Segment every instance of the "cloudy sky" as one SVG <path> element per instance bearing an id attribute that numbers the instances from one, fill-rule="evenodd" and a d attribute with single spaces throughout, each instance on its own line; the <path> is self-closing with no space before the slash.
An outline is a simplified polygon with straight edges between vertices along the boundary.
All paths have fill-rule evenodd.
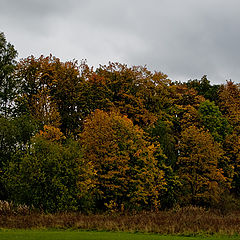
<path id="1" fill-rule="evenodd" d="M 125 63 L 129 65 L 146 65 L 152 70 L 161 71 L 167 74 L 173 80 L 199 79 L 206 74 L 212 83 L 223 83 L 231 78 L 234 82 L 240 82 L 240 0 L 234 0 L 98 0 L 0 0 L 0 31 L 4 32 L 8 41 L 12 42 L 19 53 L 19 57 L 23 58 L 32 55 L 36 56 L 53 54 L 63 61 L 75 59 L 87 59 L 88 64 L 96 67 L 100 64 L 106 64 L 110 61 Z"/>

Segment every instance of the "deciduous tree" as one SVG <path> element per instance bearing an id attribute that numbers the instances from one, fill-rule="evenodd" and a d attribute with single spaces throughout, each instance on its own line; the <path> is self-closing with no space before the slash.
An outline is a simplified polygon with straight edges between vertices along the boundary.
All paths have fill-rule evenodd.
<path id="1" fill-rule="evenodd" d="M 15 78 L 14 77 L 14 71 L 16 63 L 17 52 L 12 44 L 8 43 L 7 42 L 4 33 L 0 32 L 0 114 L 6 117 L 12 114 L 13 102 L 14 99 L 16 95 L 17 86 L 17 82 Z"/>
<path id="2" fill-rule="evenodd" d="M 198 204 L 206 204 L 210 205 L 219 201 L 220 195 L 223 187 L 226 180 L 221 169 L 218 168 L 218 162 L 223 156 L 223 152 L 218 145 L 214 141 L 210 133 L 201 129 L 196 128 L 195 126 L 192 126 L 182 132 L 181 136 L 181 140 L 179 146 L 179 152 L 178 165 L 179 167 L 178 172 L 183 184 L 183 198 L 185 203 Z"/>
<path id="3" fill-rule="evenodd" d="M 159 197 L 161 192 L 165 187 L 164 173 L 160 168 L 157 161 L 154 156 L 157 152 L 162 156 L 162 151 L 155 146 L 148 143 L 144 138 L 144 133 L 140 128 L 133 125 L 132 121 L 125 116 L 122 116 L 116 112 L 107 113 L 97 109 L 92 115 L 88 117 L 84 125 L 84 130 L 81 136 L 81 142 L 83 146 L 85 159 L 92 162 L 97 172 L 96 179 L 97 188 L 100 207 L 109 206 L 114 206 L 119 209 L 122 208 L 157 208 L 160 206 Z"/>
<path id="4" fill-rule="evenodd" d="M 94 188 L 93 178 L 94 174 L 93 167 L 89 161 L 85 161 L 81 155 L 81 150 L 77 142 L 73 141 L 63 144 L 55 139 L 54 138 L 50 140 L 48 135 L 40 134 L 32 139 L 32 144 L 26 153 L 21 155 L 17 155 L 8 165 L 3 175 L 4 185 L 8 192 L 9 193 L 8 200 L 23 204 L 30 206 L 32 205 L 37 208 L 41 208 L 48 212 L 64 211 L 69 210 L 73 211 L 77 210 L 86 211 L 90 211 L 93 205 L 91 192 Z"/>
<path id="5" fill-rule="evenodd" d="M 221 142 L 222 142 L 227 135 L 231 132 L 231 127 L 227 120 L 222 114 L 219 109 L 214 103 L 209 101 L 210 100 L 206 100 L 206 101 L 201 103 L 198 112 L 200 119 L 200 123 L 202 123 L 204 127 L 209 130 L 212 135 L 216 141 Z"/>

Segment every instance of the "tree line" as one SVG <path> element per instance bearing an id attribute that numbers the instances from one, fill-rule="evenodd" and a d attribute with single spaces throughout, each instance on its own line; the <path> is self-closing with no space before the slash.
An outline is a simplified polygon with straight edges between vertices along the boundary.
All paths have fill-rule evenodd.
<path id="1" fill-rule="evenodd" d="M 110 211 L 154 210 L 171 208 L 177 205 L 193 205 L 215 207 L 240 202 L 240 85 L 231 81 L 213 86 L 205 75 L 199 80 L 189 80 L 185 82 L 172 81 L 163 72 L 152 72 L 144 66 L 129 66 L 119 63 L 111 63 L 94 68 L 88 66 L 86 62 L 68 61 L 64 62 L 52 55 L 36 57 L 32 56 L 17 61 L 17 52 L 12 44 L 8 43 L 4 34 L 0 32 L 0 199 L 36 207 L 48 212 L 67 211 L 81 211 L 85 212 Z"/>

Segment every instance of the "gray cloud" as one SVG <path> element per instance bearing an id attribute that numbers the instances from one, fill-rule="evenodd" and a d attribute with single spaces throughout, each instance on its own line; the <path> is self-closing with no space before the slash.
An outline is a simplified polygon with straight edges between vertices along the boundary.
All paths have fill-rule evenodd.
<path id="1" fill-rule="evenodd" d="M 192 0 L 150 0 L 146 1 L 140 0 L 71 0 L 67 1 L 57 0 L 1 0 L 0 7 L 0 30 L 4 32 L 8 40 L 14 44 L 21 58 L 32 54 L 36 56 L 43 54 L 48 55 L 50 52 L 63 60 L 86 58 L 91 65 L 105 64 L 109 61 L 118 61 L 132 65 L 147 65 L 150 69 L 164 72 L 173 80 L 199 79 L 206 73 L 211 81 L 221 83 L 228 79 L 238 82 L 240 77 L 240 69 L 237 65 L 240 61 L 240 52 L 239 48 L 240 32 L 238 28 L 240 21 L 240 2 L 236 0 L 204 0 L 200 1 Z"/>

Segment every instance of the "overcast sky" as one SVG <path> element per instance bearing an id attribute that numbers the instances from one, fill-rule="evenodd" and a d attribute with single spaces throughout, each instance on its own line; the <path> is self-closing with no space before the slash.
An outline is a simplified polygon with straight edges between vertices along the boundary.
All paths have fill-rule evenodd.
<path id="1" fill-rule="evenodd" d="M 100 64 L 106 64 L 110 61 L 125 63 L 129 65 L 146 65 L 152 70 L 161 71 L 165 73 L 173 80 L 199 79 L 206 74 L 212 83 L 223 83 L 231 78 L 234 82 L 240 82 L 240 0 L 64 0 L 0 0 L 0 31 L 4 32 L 8 42 L 13 43 L 21 59 L 31 55 L 38 56 L 52 54 L 64 61 L 75 59 L 87 59 L 88 64 L 96 67 Z"/>

